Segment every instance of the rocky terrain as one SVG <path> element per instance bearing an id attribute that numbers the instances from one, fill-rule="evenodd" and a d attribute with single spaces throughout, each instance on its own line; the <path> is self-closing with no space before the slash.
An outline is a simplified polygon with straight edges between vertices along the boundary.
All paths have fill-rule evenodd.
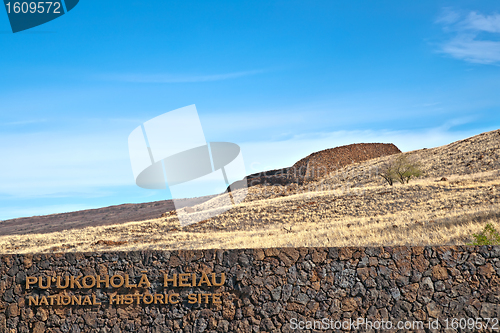
<path id="1" fill-rule="evenodd" d="M 481 231 L 488 222 L 500 230 L 500 130 L 478 135 L 440 147 L 403 153 L 410 159 L 418 163 L 423 171 L 423 175 L 407 184 L 388 185 L 380 175 L 381 170 L 401 153 L 352 163 L 338 169 L 334 169 L 327 175 L 318 179 L 306 179 L 300 184 L 295 183 L 266 186 L 261 184 L 250 187 L 244 201 L 222 214 L 199 223 L 180 228 L 178 218 L 172 214 L 143 221 L 55 232 L 42 235 L 12 235 L 0 237 L 0 248 L 5 252 L 90 251 L 113 249 L 129 250 L 134 249 L 176 249 L 243 248 L 305 246 L 361 246 L 465 244 L 472 241 L 472 234 Z M 221 206 L 219 198 L 215 197 L 191 208 L 196 211 L 215 209 Z"/>

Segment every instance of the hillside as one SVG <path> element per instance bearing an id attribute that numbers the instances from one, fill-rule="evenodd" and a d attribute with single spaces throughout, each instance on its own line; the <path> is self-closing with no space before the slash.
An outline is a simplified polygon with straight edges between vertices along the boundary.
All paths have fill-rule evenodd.
<path id="1" fill-rule="evenodd" d="M 136 204 L 125 204 L 94 209 L 83 210 L 72 212 L 19 218 L 0 221 L 0 236 L 7 235 L 40 234 L 67 230 L 118 224 L 136 221 L 142 221 L 157 218 L 163 214 L 176 210 L 172 200 Z M 332 162 L 336 169 L 342 166 L 376 157 L 383 156 L 400 152 L 398 148 L 391 144 L 373 144 L 356 144 L 329 149 L 314 153 L 300 160 L 290 168 L 267 171 L 247 176 L 248 187 L 260 184 L 279 184 L 284 185 L 294 183 L 303 183 L 307 169 L 309 175 L 314 174 L 314 165 L 323 170 L 333 170 L 327 162 Z M 206 201 L 215 196 L 184 199 L 177 200 L 180 208 L 194 206 Z M 300 175 L 300 169 L 304 171 Z M 306 164 L 302 167 L 304 160 Z M 292 173 L 291 170 L 297 170 Z M 290 174 L 286 173 L 290 170 Z"/>
<path id="2" fill-rule="evenodd" d="M 398 155 L 384 156 L 352 164 L 333 170 L 322 178 L 306 180 L 301 184 L 278 185 L 268 186 L 258 185 L 251 187 L 245 201 L 219 216 L 181 229 L 175 215 L 143 221 L 50 233 L 42 235 L 16 235 L 0 237 L 1 252 L 80 251 L 159 249 L 236 248 L 295 246 L 328 246 L 423 245 L 463 244 L 471 241 L 471 235 L 480 231 L 488 221 L 500 230 L 500 209 L 498 205 L 500 198 L 500 129 L 436 148 L 418 150 L 406 153 L 409 158 L 419 162 L 425 175 L 407 184 L 387 185 L 378 174 L 386 163 Z M 192 208 L 200 210 L 221 206 L 216 197 Z"/>
<path id="3" fill-rule="evenodd" d="M 0 236 L 6 235 L 23 234 L 40 234 L 66 230 L 117 224 L 134 221 L 141 221 L 159 217 L 164 213 L 175 210 L 175 207 L 172 200 L 164 200 L 155 202 L 135 204 L 125 204 L 100 208 L 65 213 L 37 216 L 19 218 L 0 221 Z M 198 198 L 184 199 L 179 200 L 180 207 L 192 206 L 203 202 L 213 197 L 212 196 Z"/>

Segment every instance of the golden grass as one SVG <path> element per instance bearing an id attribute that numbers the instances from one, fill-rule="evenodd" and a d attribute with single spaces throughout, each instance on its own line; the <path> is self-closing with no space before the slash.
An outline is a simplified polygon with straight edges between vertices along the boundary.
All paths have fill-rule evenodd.
<path id="1" fill-rule="evenodd" d="M 479 174 L 450 177 L 448 182 L 438 182 L 434 179 L 422 179 L 408 185 L 384 186 L 372 186 L 346 193 L 331 191 L 298 194 L 286 197 L 246 202 L 231 210 L 200 225 L 193 225 L 179 231 L 176 218 L 156 219 L 110 226 L 95 227 L 38 235 L 20 235 L 0 237 L 0 247 L 4 253 L 125 250 L 165 249 L 250 248 L 320 246 L 376 246 L 464 244 L 472 240 L 471 235 L 481 231 L 486 223 L 490 223 L 500 230 L 500 210 L 497 203 L 500 184 L 497 172 L 486 172 Z M 336 208 L 341 209 L 342 205 L 336 204 L 340 200 L 347 200 L 352 207 L 357 207 L 359 214 L 348 214 L 349 210 L 339 214 L 333 213 Z M 366 202 L 389 190 L 391 198 L 384 198 L 374 202 L 377 211 Z M 237 228 L 246 219 L 261 220 L 258 224 Z M 206 227 L 211 224 L 217 225 L 219 230 Z M 364 195 L 352 196 L 361 190 Z M 301 207 L 291 212 L 290 207 Z M 423 192 L 428 198 L 419 198 Z M 362 217 L 364 210 L 370 213 Z M 396 210 L 390 208 L 395 205 Z"/>
<path id="2" fill-rule="evenodd" d="M 91 227 L 44 234 L 0 236 L 0 252 L 7 253 L 89 251 L 122 251 L 154 249 L 163 250 L 190 249 L 219 249 L 317 246 L 321 247 L 465 244 L 472 241 L 472 234 L 480 232 L 488 222 L 500 231 L 500 131 L 493 131 L 437 148 L 416 151 L 408 153 L 423 163 L 426 176 L 404 185 L 388 186 L 376 173 L 390 157 L 383 157 L 348 166 L 332 174 L 327 178 L 300 186 L 257 186 L 250 188 L 246 200 L 223 214 L 181 229 L 175 216 L 109 226 Z M 212 209 L 220 206 L 216 198 L 194 209 Z M 446 177 L 447 181 L 440 181 L 441 177 Z"/>

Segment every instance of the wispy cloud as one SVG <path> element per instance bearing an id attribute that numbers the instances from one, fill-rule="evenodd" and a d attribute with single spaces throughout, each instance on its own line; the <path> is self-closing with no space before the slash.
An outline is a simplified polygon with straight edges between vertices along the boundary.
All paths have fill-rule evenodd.
<path id="1" fill-rule="evenodd" d="M 500 14 L 495 13 L 490 15 L 486 15 L 473 11 L 466 14 L 446 8 L 435 23 L 443 25 L 443 30 L 453 36 L 441 45 L 440 51 L 453 57 L 459 59 L 472 63 L 489 64 L 494 64 L 500 62 L 500 41 L 497 40 L 500 36 Z"/>
<path id="2" fill-rule="evenodd" d="M 200 75 L 170 74 L 166 73 L 156 74 L 135 74 L 131 73 L 123 74 L 110 74 L 99 76 L 100 78 L 105 80 L 126 82 L 139 83 L 190 83 L 205 82 L 226 80 L 263 73 L 265 70 L 254 70 L 250 71 L 246 71 L 227 73 L 222 74 Z"/>
<path id="3" fill-rule="evenodd" d="M 45 119 L 33 119 L 31 120 L 24 120 L 16 121 L 4 122 L 0 122 L 0 126 L 20 126 L 33 124 L 42 123 L 48 121 Z"/>
<path id="4" fill-rule="evenodd" d="M 0 166 L 0 196 L 12 198 L 61 197 L 87 197 L 102 194 L 103 188 L 108 188 L 116 186 L 133 185 L 133 181 L 125 138 L 115 133 L 94 133 L 69 135 L 65 132 L 53 132 L 47 133 L 41 133 L 0 134 L 0 155 L 2 159 Z"/>
<path id="5" fill-rule="evenodd" d="M 464 22 L 467 28 L 472 30 L 483 31 L 494 33 L 500 33 L 500 14 L 496 14 L 488 16 L 482 15 L 475 12 L 471 12 L 467 17 Z"/>
<path id="6" fill-rule="evenodd" d="M 64 204 L 62 205 L 50 205 L 46 206 L 26 207 L 8 207 L 2 208 L 2 212 L 0 217 L 0 221 L 15 218 L 23 217 L 38 216 L 71 212 L 82 210 L 96 208 L 91 206 L 80 204 Z"/>
<path id="7" fill-rule="evenodd" d="M 450 8 L 444 8 L 440 16 L 436 19 L 435 23 L 439 23 L 443 24 L 448 25 L 452 24 L 460 20 L 460 14 Z"/>

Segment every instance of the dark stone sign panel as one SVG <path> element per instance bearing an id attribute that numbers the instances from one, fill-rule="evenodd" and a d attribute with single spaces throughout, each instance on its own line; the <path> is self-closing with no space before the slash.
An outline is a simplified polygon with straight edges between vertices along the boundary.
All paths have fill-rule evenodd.
<path id="1" fill-rule="evenodd" d="M 73 253 L 0 255 L 0 332 L 268 332 L 338 332 L 342 331 L 363 332 L 460 332 L 499 331 L 500 290 L 500 247 L 455 246 L 451 247 L 310 248 L 287 248 L 228 250 L 113 252 L 107 253 Z"/>

